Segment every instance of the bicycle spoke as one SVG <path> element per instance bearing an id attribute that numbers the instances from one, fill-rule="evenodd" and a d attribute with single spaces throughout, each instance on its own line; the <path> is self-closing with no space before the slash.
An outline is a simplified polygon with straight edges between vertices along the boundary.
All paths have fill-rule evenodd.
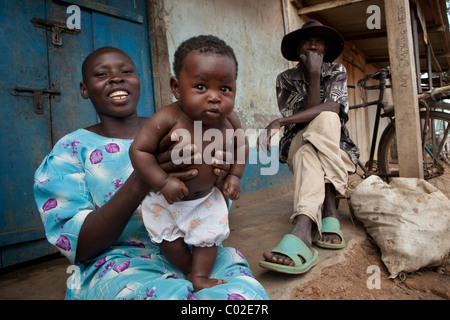
<path id="1" fill-rule="evenodd" d="M 421 120 L 423 155 L 424 178 L 436 186 L 442 184 L 446 179 L 445 186 L 450 182 L 450 173 L 449 154 L 450 140 L 449 136 L 450 126 L 450 114 L 445 112 L 430 111 L 428 115 L 424 112 L 420 113 Z M 380 176 L 385 177 L 392 176 L 399 173 L 399 168 L 397 150 L 397 142 L 395 132 L 395 126 L 393 122 L 387 127 L 380 140 L 379 147 L 378 157 L 380 169 Z"/>

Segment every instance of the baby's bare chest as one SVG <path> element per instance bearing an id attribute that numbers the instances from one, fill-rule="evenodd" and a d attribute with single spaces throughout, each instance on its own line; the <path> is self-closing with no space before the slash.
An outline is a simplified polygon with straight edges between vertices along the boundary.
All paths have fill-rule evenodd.
<path id="1" fill-rule="evenodd" d="M 184 181 L 189 191 L 189 195 L 185 196 L 185 200 L 195 199 L 203 196 L 209 193 L 217 177 L 213 172 L 212 161 L 217 151 L 227 151 L 231 145 L 234 132 L 231 124 L 227 119 L 213 126 L 203 126 L 201 122 L 180 122 L 173 128 L 172 133 L 176 133 L 175 137 L 177 137 L 174 142 L 175 146 L 172 150 L 172 160 L 175 164 L 178 161 L 189 165 L 186 169 L 198 169 L 198 174 L 195 178 Z M 187 148 L 177 148 L 177 146 L 185 146 L 192 144 L 196 144 L 197 155 L 193 160 L 190 156 L 190 150 Z"/>
<path id="2" fill-rule="evenodd" d="M 178 121 L 171 131 L 171 132 L 176 134 L 172 136 L 172 140 L 176 146 L 177 145 L 195 144 L 197 148 L 197 151 L 202 153 L 204 157 L 209 157 L 213 156 L 215 151 L 226 151 L 232 143 L 234 132 L 232 124 L 226 119 L 217 123 L 213 126 L 211 125 L 207 126 L 203 125 L 201 121 Z"/>

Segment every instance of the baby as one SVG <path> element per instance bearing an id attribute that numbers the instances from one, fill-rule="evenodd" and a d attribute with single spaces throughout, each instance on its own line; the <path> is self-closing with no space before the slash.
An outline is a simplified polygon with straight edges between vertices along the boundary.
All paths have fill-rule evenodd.
<path id="1" fill-rule="evenodd" d="M 183 42 L 175 52 L 174 63 L 175 76 L 170 79 L 171 89 L 177 101 L 161 108 L 146 122 L 131 146 L 130 155 L 133 166 L 149 185 L 159 191 L 148 195 L 143 202 L 143 219 L 152 241 L 159 243 L 161 251 L 172 264 L 183 272 L 192 283 L 195 291 L 225 283 L 222 279 L 210 279 L 209 276 L 214 265 L 217 253 L 217 247 L 229 236 L 228 211 L 222 192 L 215 186 L 217 176 L 213 172 L 213 168 L 207 160 L 213 156 L 212 151 L 225 151 L 223 147 L 232 144 L 234 148 L 234 160 L 240 155 L 244 155 L 244 161 L 233 161 L 230 170 L 223 183 L 224 194 L 234 200 L 240 197 L 240 180 L 244 172 L 248 151 L 247 139 L 231 138 L 229 132 L 243 132 L 239 119 L 233 111 L 236 93 L 237 61 L 233 51 L 225 42 L 213 36 L 197 36 Z M 161 139 L 169 133 L 175 138 L 180 137 L 185 140 L 187 136 L 201 135 L 202 140 L 205 132 L 214 133 L 214 141 L 202 141 L 200 149 L 203 158 L 192 165 L 199 173 L 196 178 L 184 182 L 169 175 L 159 167 L 155 154 Z M 179 141 L 180 145 L 195 141 Z M 187 244 L 192 245 L 192 255 L 189 248 Z M 215 150 L 219 146 L 223 150 Z"/>

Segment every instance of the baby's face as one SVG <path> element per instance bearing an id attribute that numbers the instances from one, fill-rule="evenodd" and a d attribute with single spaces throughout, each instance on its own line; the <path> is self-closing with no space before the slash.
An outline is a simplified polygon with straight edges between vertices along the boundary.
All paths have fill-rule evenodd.
<path id="1" fill-rule="evenodd" d="M 85 80 L 81 86 L 81 93 L 84 98 L 89 98 L 94 106 L 99 116 L 105 115 L 110 117 L 119 118 L 125 117 L 137 113 L 137 106 L 140 95 L 140 81 L 135 69 L 134 65 L 128 56 L 123 51 L 111 49 L 99 52 L 88 63 L 86 69 Z"/>
<path id="2" fill-rule="evenodd" d="M 236 91 L 236 66 L 234 60 L 230 57 L 220 54 L 191 52 L 186 57 L 182 68 L 175 84 L 172 88 L 176 98 L 180 100 L 184 112 L 194 121 L 203 121 L 204 124 L 213 123 L 227 118 L 233 110 L 234 106 Z"/>

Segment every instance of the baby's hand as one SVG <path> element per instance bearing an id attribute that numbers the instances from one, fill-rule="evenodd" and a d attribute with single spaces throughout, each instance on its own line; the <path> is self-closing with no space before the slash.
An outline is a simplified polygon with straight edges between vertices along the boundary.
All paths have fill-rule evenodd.
<path id="1" fill-rule="evenodd" d="M 172 204 L 177 201 L 180 201 L 184 196 L 188 195 L 188 190 L 184 183 L 180 180 L 177 178 L 169 176 L 166 183 L 163 186 L 160 190 L 160 191 L 163 195 L 168 203 Z"/>
<path id="2" fill-rule="evenodd" d="M 241 188 L 240 184 L 240 180 L 241 179 L 236 176 L 232 175 L 228 175 L 225 179 L 223 186 L 223 190 L 224 194 L 230 198 L 231 200 L 235 200 L 239 199 L 240 195 Z"/>

